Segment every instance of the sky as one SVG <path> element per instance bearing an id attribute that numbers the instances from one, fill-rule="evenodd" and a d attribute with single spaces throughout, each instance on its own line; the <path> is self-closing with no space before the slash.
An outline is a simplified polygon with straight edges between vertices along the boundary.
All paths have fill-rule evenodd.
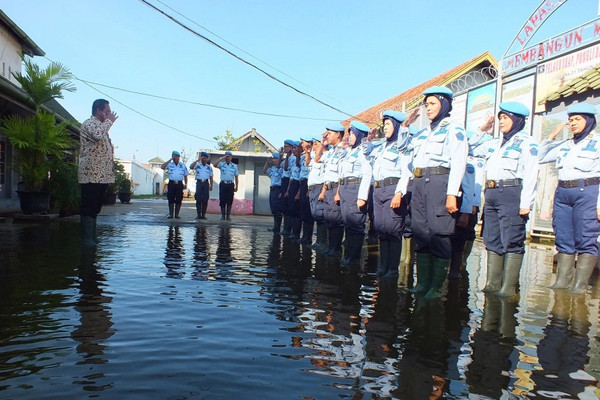
<path id="1" fill-rule="evenodd" d="M 306 0 L 302 1 L 268 0 L 249 1 L 245 0 L 0 0 L 0 7 L 47 55 L 33 60 L 45 67 L 50 60 L 64 64 L 74 76 L 75 92 L 66 92 L 60 102 L 80 123 L 90 117 L 92 101 L 105 97 L 119 117 L 110 131 L 117 158 L 145 162 L 157 156 L 167 161 L 173 150 L 195 155 L 197 151 L 216 149 L 215 136 L 223 136 L 228 129 L 237 138 L 253 128 L 276 147 L 280 147 L 285 139 L 320 135 L 328 123 L 341 121 L 405 91 L 487 51 L 500 60 L 526 20 L 539 4 L 540 0 L 506 0 L 500 3 L 477 0 L 410 0 L 371 1 Z M 553 36 L 595 18 L 598 13 L 598 0 L 569 0 L 552 15 L 533 38 L 531 43 Z M 144 1 L 162 10 L 197 32 L 281 81 L 284 85 L 177 24 L 147 5 Z"/>

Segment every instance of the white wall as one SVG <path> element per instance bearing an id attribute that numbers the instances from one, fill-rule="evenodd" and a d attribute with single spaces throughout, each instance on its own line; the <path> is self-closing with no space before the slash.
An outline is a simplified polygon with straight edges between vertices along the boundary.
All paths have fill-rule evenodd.
<path id="1" fill-rule="evenodd" d="M 11 82 L 20 87 L 20 85 L 14 78 L 10 72 L 20 73 L 22 66 L 21 60 L 18 53 L 22 51 L 21 47 L 15 38 L 2 29 L 0 32 L 0 48 L 3 50 L 0 53 L 0 74 Z"/>
<path id="2" fill-rule="evenodd" d="M 160 168 L 156 169 L 140 163 L 136 161 L 124 160 L 118 160 L 124 167 L 125 171 L 133 182 L 140 185 L 134 190 L 134 194 L 141 195 L 155 194 L 156 183 L 158 183 L 160 192 L 162 195 L 162 180 L 163 172 Z"/>

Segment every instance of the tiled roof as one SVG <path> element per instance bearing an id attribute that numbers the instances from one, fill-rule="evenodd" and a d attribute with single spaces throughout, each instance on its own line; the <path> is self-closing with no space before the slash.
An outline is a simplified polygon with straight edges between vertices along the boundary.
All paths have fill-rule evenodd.
<path id="1" fill-rule="evenodd" d="M 488 51 L 480 55 L 453 68 L 431 79 L 400 94 L 357 114 L 353 117 L 342 122 L 347 126 L 349 122 L 354 119 L 362 121 L 368 125 L 373 126 L 380 123 L 382 113 L 387 110 L 401 110 L 404 103 L 404 110 L 408 111 L 412 109 L 423 101 L 422 92 L 431 86 L 443 86 L 450 83 L 482 63 L 487 63 L 496 66 L 497 63 L 495 59 Z"/>
<path id="2" fill-rule="evenodd" d="M 571 81 L 566 85 L 551 93 L 543 99 L 539 100 L 539 104 L 543 104 L 547 102 L 557 100 L 561 98 L 566 97 L 583 92 L 590 89 L 600 89 L 600 63 L 593 67 L 593 68 Z"/>

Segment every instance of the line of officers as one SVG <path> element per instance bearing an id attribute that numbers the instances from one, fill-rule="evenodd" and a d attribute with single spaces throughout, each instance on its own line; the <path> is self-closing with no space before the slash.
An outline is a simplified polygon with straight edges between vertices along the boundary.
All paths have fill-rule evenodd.
<path id="1" fill-rule="evenodd" d="M 555 289 L 568 289 L 571 294 L 584 294 L 598 255 L 597 239 L 600 234 L 600 200 L 598 193 L 600 178 L 600 144 L 594 131 L 596 110 L 591 104 L 581 103 L 568 107 L 568 119 L 539 145 L 523 129 L 531 111 L 519 102 L 500 103 L 497 121 L 501 136 L 493 138 L 495 118 L 490 118 L 476 132 L 468 133 L 451 118 L 453 94 L 447 87 L 434 86 L 424 92 L 424 108 L 430 125 L 418 132 L 409 126 L 419 117 L 417 108 L 407 116 L 401 112 L 389 110 L 383 113 L 382 124 L 383 138 L 377 138 L 377 130 L 352 120 L 347 130 L 342 124 L 329 124 L 322 137 L 302 137 L 300 141 L 286 140 L 283 149 L 266 162 L 263 171 L 271 177 L 270 204 L 274 220 L 273 231 L 310 246 L 330 257 L 341 257 L 341 264 L 352 264 L 360 261 L 368 216 L 378 237 L 380 258 L 376 273 L 382 279 L 397 279 L 402 251 L 416 252 L 417 284 L 409 290 L 429 300 L 440 298 L 445 280 L 458 278 L 474 239 L 478 216 L 481 209 L 483 239 L 487 250 L 487 282 L 482 291 L 504 297 L 517 296 L 520 271 L 525 250 L 526 224 L 535 201 L 539 164 L 555 162 L 558 172 L 558 186 L 554 197 L 553 220 L 557 255 L 557 280 L 551 287 Z M 574 137 L 564 140 L 553 140 L 568 123 Z M 316 242 L 312 244 L 313 228 L 316 222 Z M 484 205 L 480 204 L 483 189 Z"/>

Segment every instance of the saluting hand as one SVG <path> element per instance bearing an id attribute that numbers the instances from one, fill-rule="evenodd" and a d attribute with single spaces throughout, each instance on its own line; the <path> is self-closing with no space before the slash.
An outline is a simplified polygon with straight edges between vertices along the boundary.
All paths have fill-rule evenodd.
<path id="1" fill-rule="evenodd" d="M 410 113 L 406 119 L 402 124 L 403 127 L 407 127 L 415 121 L 420 116 L 419 112 L 419 108 L 418 107 L 414 109 L 410 112 Z"/>

